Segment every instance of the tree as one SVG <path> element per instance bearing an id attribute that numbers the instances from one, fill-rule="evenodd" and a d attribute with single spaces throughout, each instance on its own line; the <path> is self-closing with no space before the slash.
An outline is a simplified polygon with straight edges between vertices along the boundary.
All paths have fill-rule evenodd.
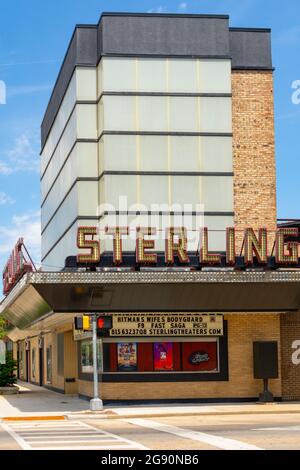
<path id="1" fill-rule="evenodd" d="M 4 338 L 6 336 L 8 329 L 8 323 L 6 319 L 4 317 L 0 316 L 0 340 Z"/>
<path id="2" fill-rule="evenodd" d="M 11 352 L 7 352 L 6 357 L 6 364 L 0 364 L 0 387 L 7 387 L 12 386 L 16 383 L 17 379 L 15 372 L 17 369 L 17 361 L 13 359 L 12 353 Z"/>

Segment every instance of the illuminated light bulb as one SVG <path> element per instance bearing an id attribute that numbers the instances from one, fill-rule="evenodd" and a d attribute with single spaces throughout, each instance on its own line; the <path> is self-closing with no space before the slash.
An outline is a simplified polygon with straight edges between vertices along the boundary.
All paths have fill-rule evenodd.
<path id="1" fill-rule="evenodd" d="M 137 227 L 136 232 L 136 262 L 140 264 L 157 264 L 157 254 L 153 253 L 148 253 L 144 250 L 151 249 L 155 249 L 155 240 L 145 240 L 144 237 L 147 236 L 151 236 L 156 235 L 156 228 L 151 227 L 145 228 L 141 227 Z"/>
<path id="2" fill-rule="evenodd" d="M 201 240 L 200 259 L 200 263 L 205 264 L 212 265 L 221 263 L 221 255 L 219 254 L 210 254 L 208 251 L 208 230 L 206 227 L 201 230 Z"/>
<path id="3" fill-rule="evenodd" d="M 100 241 L 92 239 L 97 234 L 97 227 L 79 227 L 77 233 L 77 247 L 80 249 L 89 249 L 91 253 L 87 254 L 77 254 L 77 263 L 98 263 L 100 260 Z M 90 235 L 92 238 L 91 240 L 85 238 Z"/>
<path id="4" fill-rule="evenodd" d="M 129 228 L 127 227 L 121 227 L 111 228 L 107 226 L 106 228 L 105 226 L 105 232 L 109 235 L 113 235 L 113 261 L 115 265 L 120 265 L 122 262 L 122 235 L 129 235 Z"/>
<path id="5" fill-rule="evenodd" d="M 253 229 L 248 227 L 245 231 L 244 243 L 245 259 L 245 264 L 253 264 L 253 252 L 256 255 L 258 263 L 263 264 L 267 264 L 268 259 L 267 246 L 267 228 L 262 228 L 258 230 L 258 238 L 257 238 Z"/>
<path id="6" fill-rule="evenodd" d="M 165 260 L 166 264 L 174 264 L 174 253 L 177 253 L 178 258 L 180 262 L 186 264 L 190 262 L 189 258 L 187 254 L 187 241 L 186 230 L 183 226 L 179 228 L 173 227 L 167 229 L 166 233 Z M 174 237 L 177 236 L 179 241 L 174 242 Z"/>
<path id="7" fill-rule="evenodd" d="M 298 237 L 299 233 L 297 228 L 279 228 L 276 234 L 276 263 L 285 265 L 294 264 L 298 264 L 298 241 L 293 242 L 289 242 L 285 243 L 285 237 Z M 285 253 L 285 250 L 287 250 L 288 254 Z"/>

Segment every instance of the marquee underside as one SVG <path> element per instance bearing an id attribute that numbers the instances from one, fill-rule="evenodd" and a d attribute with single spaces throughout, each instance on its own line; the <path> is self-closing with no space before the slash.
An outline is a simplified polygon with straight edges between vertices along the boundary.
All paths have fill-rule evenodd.
<path id="1" fill-rule="evenodd" d="M 51 311 L 64 313 L 105 312 L 199 312 L 230 312 L 234 313 L 249 312 L 280 312 L 300 310 L 300 273 L 293 271 L 259 272 L 162 272 L 119 272 L 85 272 L 31 273 L 24 276 L 1 304 L 0 311 L 13 325 L 21 329 L 28 328 L 32 323 Z"/>

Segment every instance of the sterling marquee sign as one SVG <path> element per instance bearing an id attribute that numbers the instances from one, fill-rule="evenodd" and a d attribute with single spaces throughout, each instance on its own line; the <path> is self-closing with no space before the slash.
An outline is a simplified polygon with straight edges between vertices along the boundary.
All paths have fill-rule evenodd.
<path id="1" fill-rule="evenodd" d="M 179 313 L 144 313 L 142 314 L 116 314 L 112 315 L 112 328 L 109 332 L 110 337 L 176 337 L 192 336 L 199 337 L 210 337 L 223 336 L 223 314 Z"/>
<path id="2" fill-rule="evenodd" d="M 27 261 L 23 253 L 22 248 L 24 247 L 24 243 L 23 238 L 20 238 L 16 244 L 7 262 L 3 271 L 2 277 L 3 281 L 3 294 L 6 295 L 9 293 L 21 277 L 27 272 L 33 272 L 33 265 L 31 262 Z"/>
<path id="3" fill-rule="evenodd" d="M 299 266 L 298 247 L 298 240 L 290 241 L 298 236 L 298 228 L 279 228 L 274 237 L 274 243 L 271 256 L 268 255 L 268 229 L 262 228 L 257 231 L 248 227 L 245 231 L 242 245 L 243 261 L 246 266 L 256 264 L 263 266 L 267 266 L 271 258 L 274 258 L 274 266 Z M 172 227 L 165 230 L 165 245 L 164 264 L 172 267 L 175 257 L 178 264 L 189 265 L 191 254 L 188 250 L 187 230 L 183 227 Z M 99 233 L 97 227 L 79 227 L 77 235 L 77 246 L 79 250 L 86 250 L 77 254 L 77 263 L 83 265 L 96 264 L 100 262 L 101 256 Z M 150 227 L 136 227 L 136 241 L 135 260 L 137 265 L 157 265 L 158 255 L 155 251 L 155 240 L 153 239 L 157 232 L 156 228 Z M 199 232 L 199 250 L 196 254 L 200 265 L 221 265 L 224 259 L 224 255 L 217 253 L 210 253 L 209 248 L 209 237 L 207 228 L 202 228 Z M 105 235 L 113 238 L 113 264 L 119 266 L 123 264 L 122 238 L 129 236 L 129 227 L 105 227 Z M 226 228 L 226 246 L 225 265 L 235 267 L 237 262 L 236 243 L 236 233 L 234 227 Z"/>

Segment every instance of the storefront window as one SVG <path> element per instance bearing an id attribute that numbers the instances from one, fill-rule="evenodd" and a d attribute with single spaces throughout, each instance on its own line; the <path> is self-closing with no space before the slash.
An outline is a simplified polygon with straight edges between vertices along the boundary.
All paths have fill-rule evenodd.
<path id="1" fill-rule="evenodd" d="M 92 341 L 83 341 L 81 344 L 81 372 L 84 373 L 93 373 L 93 346 Z M 99 371 L 103 370 L 102 369 L 102 353 L 101 340 L 97 340 L 97 366 Z"/>
<path id="2" fill-rule="evenodd" d="M 212 340 L 208 339 L 201 341 L 183 341 L 139 342 L 104 342 L 103 346 L 104 372 L 113 372 L 130 373 L 135 372 L 180 373 L 184 372 L 199 373 L 219 373 L 219 340 L 216 338 Z M 86 371 L 82 367 L 82 372 Z"/>
<path id="3" fill-rule="evenodd" d="M 50 383 L 52 382 L 52 346 L 50 345 L 46 350 L 47 375 L 47 382 Z"/>
<path id="4" fill-rule="evenodd" d="M 31 353 L 32 355 L 32 363 L 31 367 L 32 375 L 32 379 L 35 379 L 36 375 L 36 350 L 37 349 L 33 348 Z"/>

